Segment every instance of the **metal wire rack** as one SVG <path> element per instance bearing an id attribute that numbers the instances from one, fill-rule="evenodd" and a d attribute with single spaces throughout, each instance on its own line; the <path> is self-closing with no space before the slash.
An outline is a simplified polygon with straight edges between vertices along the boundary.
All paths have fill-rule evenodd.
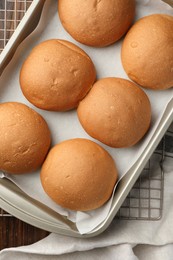
<path id="1" fill-rule="evenodd" d="M 162 167 L 162 163 L 164 159 L 165 153 L 165 148 L 168 141 L 170 144 L 170 135 L 172 138 L 172 148 L 173 146 L 173 129 L 168 131 L 166 137 L 163 138 L 160 144 L 148 162 L 145 168 L 124 202 L 119 211 L 116 218 L 125 219 L 148 220 L 156 220 L 160 219 L 162 215 L 163 199 L 164 176 Z M 33 0 L 1 0 L 0 3 L 0 54 L 10 38 L 27 11 Z M 9 217 L 12 216 L 7 213 L 0 209 L 0 216 Z M 157 166 L 154 162 L 154 157 L 157 156 Z M 165 155 L 173 158 L 173 154 L 170 153 Z M 157 170 L 152 169 L 157 167 Z"/>
<path id="2" fill-rule="evenodd" d="M 165 155 L 165 137 L 164 137 L 158 147 L 153 154 L 133 187 L 127 197 L 120 209 L 116 217 L 117 218 L 125 219 L 148 220 L 159 220 L 162 216 L 163 202 L 164 180 L 164 175 L 162 167 Z"/>
<path id="3" fill-rule="evenodd" d="M 164 195 L 164 173 L 163 168 L 164 162 L 166 158 L 171 158 L 173 166 L 173 123 L 172 123 L 155 151 L 148 162 L 137 181 L 131 190 L 123 204 L 120 209 L 116 217 L 120 219 L 139 220 L 159 220 L 162 216 L 163 205 Z"/>
<path id="4" fill-rule="evenodd" d="M 0 3 L 0 51 L 2 51 L 5 46 L 15 30 L 29 7 L 33 0 L 1 0 Z"/>

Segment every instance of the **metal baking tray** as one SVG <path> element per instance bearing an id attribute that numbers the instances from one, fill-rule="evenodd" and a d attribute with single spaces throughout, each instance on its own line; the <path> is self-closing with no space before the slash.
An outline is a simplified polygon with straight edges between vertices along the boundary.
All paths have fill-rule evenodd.
<path id="1" fill-rule="evenodd" d="M 81 235 L 78 231 L 74 223 L 73 223 L 44 205 L 33 199 L 28 196 L 15 185 L 7 179 L 0 179 L 0 205 L 3 209 L 22 220 L 40 228 L 52 232 L 75 237 L 90 237 L 98 235 L 106 229 L 114 218 L 142 171 L 154 151 L 173 120 L 173 98 L 167 106 L 165 113 L 164 113 L 160 122 L 148 145 L 140 157 L 128 172 L 121 180 L 118 185 L 113 201 L 113 205 L 106 219 L 96 228 L 87 234 Z M 36 26 L 39 20 L 42 9 L 45 1 L 43 0 L 33 0 L 33 1 L 21 22 L 6 45 L 0 56 L 0 74 L 1 74 L 13 55 L 17 47 L 21 42 Z"/>

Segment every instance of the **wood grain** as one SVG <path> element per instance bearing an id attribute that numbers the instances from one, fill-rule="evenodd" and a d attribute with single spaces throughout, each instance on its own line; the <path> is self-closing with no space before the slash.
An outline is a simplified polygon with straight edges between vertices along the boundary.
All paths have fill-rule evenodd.
<path id="1" fill-rule="evenodd" d="M 11 216 L 7 217 L 8 216 L 1 216 L 0 219 L 0 250 L 6 248 L 19 246 L 32 244 L 32 243 L 36 242 L 45 237 L 49 234 L 49 232 L 39 229 L 21 221 L 21 220 Z"/>

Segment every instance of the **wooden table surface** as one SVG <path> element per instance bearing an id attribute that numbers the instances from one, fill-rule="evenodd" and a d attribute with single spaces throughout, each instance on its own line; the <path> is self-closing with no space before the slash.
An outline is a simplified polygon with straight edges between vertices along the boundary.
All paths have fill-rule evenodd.
<path id="1" fill-rule="evenodd" d="M 19 246 L 31 244 L 47 236 L 49 233 L 43 230 L 34 227 L 21 221 L 18 219 L 6 213 L 0 208 L 0 249 Z M 9 0 L 11 1 L 5 0 L 0 0 L 0 53 L 8 41 L 21 20 L 32 1 L 33 0 Z"/>
<path id="2" fill-rule="evenodd" d="M 5 216 L 1 215 L 0 218 L 0 250 L 6 248 L 19 246 L 32 244 L 33 243 L 45 237 L 49 234 L 48 232 L 34 227 L 12 216 Z"/>

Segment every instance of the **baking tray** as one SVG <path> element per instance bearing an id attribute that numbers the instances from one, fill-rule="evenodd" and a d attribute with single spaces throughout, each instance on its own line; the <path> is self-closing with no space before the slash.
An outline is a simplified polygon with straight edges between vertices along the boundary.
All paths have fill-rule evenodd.
<path id="1" fill-rule="evenodd" d="M 111 222 L 136 181 L 141 172 L 163 136 L 173 119 L 173 100 L 171 100 L 168 105 L 166 110 L 149 144 L 140 157 L 126 175 L 122 179 L 119 183 L 113 200 L 113 206 L 106 219 L 98 227 L 93 230 L 89 234 L 81 235 L 78 231 L 74 223 L 73 223 L 44 205 L 30 198 L 11 182 L 6 179 L 0 179 L 0 206 L 13 215 L 33 225 L 48 231 L 76 237 L 91 237 L 99 234 L 105 230 Z M 13 55 L 17 47 L 24 38 L 34 29 L 38 22 L 45 1 L 41 0 L 34 0 L 18 27 L 8 42 L 0 56 L 0 74 L 1 74 Z"/>

